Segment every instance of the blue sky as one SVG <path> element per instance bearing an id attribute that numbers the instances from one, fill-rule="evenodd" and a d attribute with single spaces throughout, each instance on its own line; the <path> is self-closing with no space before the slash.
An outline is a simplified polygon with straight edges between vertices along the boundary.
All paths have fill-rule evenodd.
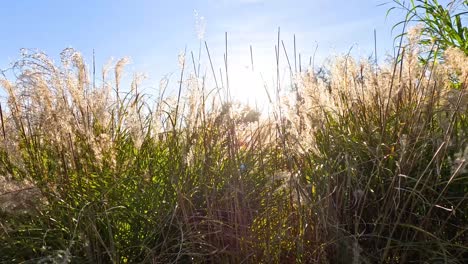
<path id="1" fill-rule="evenodd" d="M 165 74 L 179 72 L 177 55 L 187 47 L 188 51 L 198 52 L 199 43 L 194 14 L 194 9 L 203 17 L 206 23 L 204 39 L 209 44 L 211 55 L 218 70 L 223 64 L 224 42 L 224 33 L 228 31 L 230 76 L 234 79 L 241 79 L 250 65 L 249 46 L 253 46 L 255 67 L 268 79 L 272 78 L 277 30 L 281 26 L 281 37 L 287 46 L 288 52 L 292 53 L 293 34 L 296 34 L 297 47 L 303 56 L 303 64 L 312 56 L 317 45 L 317 64 L 327 56 L 338 53 L 345 53 L 353 46 L 353 54 L 357 56 L 370 56 L 374 50 L 373 29 L 377 29 L 378 41 L 378 52 L 380 57 L 392 50 L 392 36 L 390 31 L 394 22 L 401 18 L 396 14 L 387 18 L 385 16 L 388 6 L 379 6 L 384 0 L 338 0 L 334 1 L 322 0 L 285 1 L 273 0 L 210 0 L 198 1 L 102 0 L 98 1 L 84 0 L 56 0 L 28 1 L 3 1 L 0 8 L 2 31 L 2 41 L 0 41 L 0 68 L 4 69 L 19 56 L 19 48 L 29 48 L 38 49 L 56 57 L 65 47 L 72 47 L 80 51 L 90 62 L 93 49 L 95 50 L 97 65 L 104 65 L 110 57 L 118 58 L 129 55 L 132 62 L 127 72 L 142 72 L 149 76 L 147 83 L 153 82 L 155 86 L 159 85 L 159 79 Z M 252 92 L 244 87 L 240 90 L 239 95 Z M 206 62 L 206 56 L 202 54 L 202 62 Z M 239 82 L 237 86 L 242 86 L 246 83 Z"/>

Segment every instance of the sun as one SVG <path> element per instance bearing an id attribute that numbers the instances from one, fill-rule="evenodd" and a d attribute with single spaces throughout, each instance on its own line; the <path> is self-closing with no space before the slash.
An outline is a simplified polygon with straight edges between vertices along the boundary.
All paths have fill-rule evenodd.
<path id="1" fill-rule="evenodd" d="M 243 64 L 238 63 L 234 65 L 230 68 L 229 75 L 229 92 L 232 99 L 256 108 L 260 110 L 268 108 L 269 104 L 268 96 L 265 87 L 268 87 L 268 83 L 264 78 L 264 76 L 269 76 L 270 74 L 254 69 L 250 66 Z"/>

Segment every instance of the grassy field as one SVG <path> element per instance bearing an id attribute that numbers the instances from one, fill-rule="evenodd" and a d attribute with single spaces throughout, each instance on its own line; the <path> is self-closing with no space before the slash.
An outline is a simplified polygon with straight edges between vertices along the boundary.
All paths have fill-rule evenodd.
<path id="1" fill-rule="evenodd" d="M 235 102 L 221 99 L 220 91 L 207 86 L 204 81 L 206 77 L 191 71 L 196 61 L 181 60 L 180 86 L 176 97 L 165 96 L 167 84 L 162 81 L 158 95 L 142 94 L 138 77 L 127 87 L 122 87 L 121 77 L 126 63 L 125 58 L 98 73 L 88 65 L 77 50 L 63 50 L 58 64 L 42 53 L 26 53 L 14 66 L 15 78 L 0 77 L 0 84 L 8 95 L 0 110 L 0 263 L 464 263 L 468 262 L 468 130 L 468 31 L 455 16 L 449 17 L 451 28 L 434 1 L 426 1 L 427 5 L 408 9 L 405 25 L 423 10 L 428 14 L 422 25 L 410 29 L 401 39 L 397 56 L 380 65 L 372 61 L 344 56 L 334 58 L 329 65 L 300 72 L 291 71 L 291 82 L 269 95 L 272 112 L 264 113 Z"/>

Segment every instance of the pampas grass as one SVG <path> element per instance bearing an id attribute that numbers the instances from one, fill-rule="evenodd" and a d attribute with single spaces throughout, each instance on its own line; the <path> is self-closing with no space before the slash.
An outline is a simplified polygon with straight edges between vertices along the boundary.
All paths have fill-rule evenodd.
<path id="1" fill-rule="evenodd" d="M 90 75 L 87 63 L 77 51 L 68 48 L 62 52 L 59 64 L 41 52 L 27 53 L 13 66 L 18 75 L 12 80 L 0 79 L 8 99 L 1 107 L 2 141 L 0 145 L 0 169 L 2 189 L 0 196 L 0 261 L 7 263 L 31 262 L 116 263 L 355 263 L 465 263 L 468 259 L 467 236 L 468 212 L 467 195 L 468 177 L 466 163 L 468 148 L 466 54 L 455 48 L 445 50 L 443 61 L 430 60 L 422 65 L 417 57 L 427 55 L 427 50 L 413 34 L 407 41 L 398 60 L 381 65 L 347 56 L 337 57 L 318 71 L 314 69 L 292 72 L 291 85 L 295 90 L 278 100 L 274 113 L 265 114 L 231 101 L 221 101 L 221 96 L 206 86 L 206 77 L 187 70 L 191 67 L 182 55 L 179 94 L 176 98 L 166 96 L 167 81 L 161 81 L 159 96 L 155 99 L 140 90 L 141 77 L 137 74 L 129 90 L 122 86 L 121 78 L 127 59 L 119 60 L 114 67 L 105 68 L 100 79 Z M 107 76 L 113 68 L 114 77 Z"/>

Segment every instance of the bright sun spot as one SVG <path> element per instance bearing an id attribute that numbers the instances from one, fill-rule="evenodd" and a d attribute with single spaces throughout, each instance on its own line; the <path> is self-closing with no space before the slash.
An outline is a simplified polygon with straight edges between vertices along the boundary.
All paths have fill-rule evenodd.
<path id="1" fill-rule="evenodd" d="M 230 93 L 232 98 L 253 107 L 257 108 L 261 111 L 266 111 L 269 107 L 269 102 L 265 86 L 270 91 L 272 84 L 272 79 L 274 71 L 268 65 L 268 60 L 258 58 L 256 59 L 253 70 L 250 62 L 250 58 L 243 56 L 232 62 L 229 71 Z"/>

